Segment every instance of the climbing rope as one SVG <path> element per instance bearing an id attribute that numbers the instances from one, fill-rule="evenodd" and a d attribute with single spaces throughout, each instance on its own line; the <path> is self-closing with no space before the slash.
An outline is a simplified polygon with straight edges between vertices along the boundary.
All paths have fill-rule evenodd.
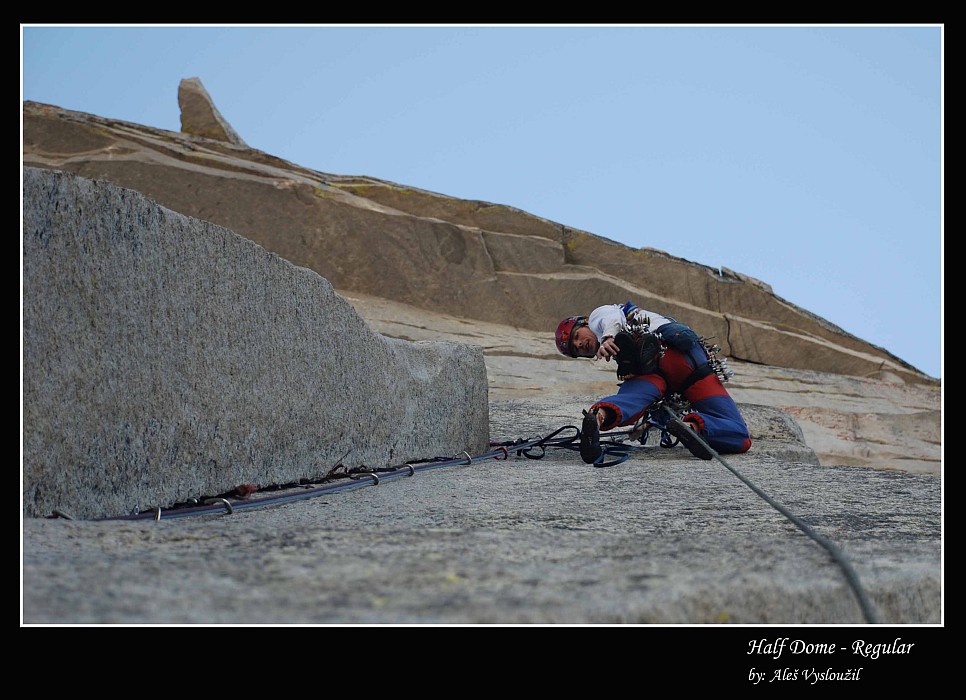
<path id="1" fill-rule="evenodd" d="M 397 478 L 414 476 L 419 472 L 448 467 L 463 466 L 487 460 L 508 460 L 511 453 L 530 459 L 542 459 L 549 447 L 580 451 L 581 430 L 573 425 L 566 425 L 545 436 L 504 442 L 490 441 L 490 452 L 474 457 L 465 451 L 456 456 L 409 462 L 402 465 L 376 468 L 358 467 L 350 469 L 340 464 L 321 479 L 314 481 L 306 480 L 259 489 L 247 483 L 233 490 L 216 496 L 191 499 L 168 508 L 158 507 L 125 515 L 95 519 L 101 521 L 166 519 L 221 513 L 232 514 L 236 511 L 287 503 L 368 486 L 375 486 Z M 651 427 L 661 431 L 660 446 L 667 448 L 677 445 L 679 441 L 668 432 L 666 420 L 659 419 L 663 411 L 671 421 L 679 418 L 668 404 L 662 403 L 654 406 L 633 428 L 623 431 L 610 431 L 600 442 L 602 453 L 592 466 L 599 468 L 614 466 L 628 460 L 633 450 L 645 447 Z M 863 589 L 856 573 L 842 551 L 833 543 L 818 533 L 731 466 L 720 454 L 695 433 L 695 439 L 727 469 L 754 492 L 827 551 L 842 570 L 859 603 L 866 621 L 871 624 L 879 624 L 876 612 Z M 57 509 L 49 517 L 74 519 L 67 511 Z M 258 493 L 266 493 L 280 490 L 279 495 L 252 497 Z M 628 442 L 628 438 L 637 439 L 638 445 Z M 560 435 L 573 430 L 573 435 Z"/>
<path id="2" fill-rule="evenodd" d="M 162 520 L 220 513 L 232 514 L 237 511 L 310 499 L 323 495 L 377 485 L 402 477 L 413 477 L 419 472 L 448 467 L 463 466 L 487 460 L 507 460 L 511 452 L 533 458 L 529 452 L 537 446 L 549 444 L 547 438 L 537 437 L 529 440 L 490 444 L 494 449 L 475 457 L 465 451 L 456 456 L 414 461 L 400 465 L 374 468 L 364 467 L 347 468 L 340 464 L 323 477 L 315 480 L 304 479 L 295 482 L 258 488 L 249 484 L 244 484 L 226 493 L 198 498 L 191 498 L 167 508 L 155 507 L 148 510 L 138 510 L 126 515 L 104 517 L 94 519 L 101 521 L 136 520 Z M 54 510 L 51 517 L 73 519 L 65 510 Z M 281 492 L 276 495 L 258 495 L 272 492 Z"/>
<path id="3" fill-rule="evenodd" d="M 842 551 L 832 542 L 815 531 L 781 504 L 770 497 L 761 489 L 740 473 L 731 465 L 699 435 L 695 433 L 694 437 L 705 448 L 727 469 L 759 496 L 793 523 L 805 534 L 828 551 L 832 558 L 841 568 L 858 601 L 866 621 L 870 624 L 879 624 L 878 617 L 867 595 L 864 590 L 854 569 Z M 674 413 L 666 406 L 661 406 L 671 419 L 676 419 Z"/>
<path id="4" fill-rule="evenodd" d="M 651 427 L 660 430 L 660 446 L 667 448 L 673 447 L 680 442 L 667 430 L 667 420 L 676 420 L 685 406 L 659 402 L 632 428 L 625 431 L 613 431 L 608 433 L 609 439 L 599 441 L 603 452 L 594 463 L 593 467 L 609 467 L 626 461 L 638 446 L 625 442 L 626 438 L 637 438 L 641 447 L 645 446 Z M 805 534 L 825 549 L 842 570 L 850 587 L 856 596 L 864 617 L 869 624 L 879 624 L 878 617 L 860 582 L 857 574 L 845 555 L 834 543 L 822 536 L 731 466 L 722 456 L 695 433 L 696 440 L 733 474 L 761 498 L 789 520 Z M 561 447 L 579 451 L 580 430 L 574 426 L 567 426 L 559 429 L 523 452 L 526 457 L 536 459 L 543 457 L 546 446 Z M 558 434 L 569 429 L 574 430 L 576 434 L 568 439 L 552 439 Z M 538 446 L 542 451 L 534 456 L 530 453 Z M 665 421 L 660 418 L 662 411 L 666 416 Z"/>

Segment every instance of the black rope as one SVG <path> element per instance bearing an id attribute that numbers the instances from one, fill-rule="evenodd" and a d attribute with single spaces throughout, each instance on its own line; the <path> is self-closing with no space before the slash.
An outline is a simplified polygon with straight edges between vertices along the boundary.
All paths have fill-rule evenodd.
<path id="1" fill-rule="evenodd" d="M 573 425 L 568 425 L 562 427 L 539 440 L 531 447 L 517 452 L 530 459 L 540 459 L 545 456 L 547 447 L 553 447 L 579 451 L 580 429 Z M 616 439 L 601 440 L 602 455 L 591 465 L 598 468 L 610 467 L 622 463 L 628 459 L 635 446 Z M 574 430 L 574 436 L 552 439 L 565 430 Z M 610 433 L 611 436 L 629 435 L 632 430 Z M 605 460 L 605 457 L 616 455 L 613 460 Z M 533 453 L 537 448 L 541 449 L 539 453 Z"/>
<path id="2" fill-rule="evenodd" d="M 807 535 L 821 546 L 826 549 L 842 570 L 859 603 L 866 621 L 870 624 L 879 624 L 878 617 L 860 582 L 857 574 L 842 551 L 832 542 L 815 531 L 781 504 L 770 497 L 758 487 L 735 469 L 715 450 L 695 432 L 696 439 L 720 462 L 732 473 L 755 493 L 777 510 Z M 664 410 L 668 413 L 671 419 L 678 419 L 668 407 L 663 406 Z"/>

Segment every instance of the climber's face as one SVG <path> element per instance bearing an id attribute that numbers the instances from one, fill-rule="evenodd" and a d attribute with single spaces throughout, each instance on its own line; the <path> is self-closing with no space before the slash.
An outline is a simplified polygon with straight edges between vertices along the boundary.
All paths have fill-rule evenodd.
<path id="1" fill-rule="evenodd" d="M 574 331 L 571 342 L 577 357 L 594 357 L 599 347 L 599 342 L 593 331 L 588 326 L 583 326 Z"/>

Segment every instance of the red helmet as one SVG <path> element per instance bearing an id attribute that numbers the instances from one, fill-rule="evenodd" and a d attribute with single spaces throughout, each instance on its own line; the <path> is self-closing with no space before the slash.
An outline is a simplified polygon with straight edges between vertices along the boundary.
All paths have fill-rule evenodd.
<path id="1" fill-rule="evenodd" d="M 573 349 L 571 342 L 574 331 L 580 327 L 588 325 L 586 316 L 572 316 L 565 319 L 559 323 L 555 333 L 555 339 L 557 348 L 563 355 L 574 358 Z"/>

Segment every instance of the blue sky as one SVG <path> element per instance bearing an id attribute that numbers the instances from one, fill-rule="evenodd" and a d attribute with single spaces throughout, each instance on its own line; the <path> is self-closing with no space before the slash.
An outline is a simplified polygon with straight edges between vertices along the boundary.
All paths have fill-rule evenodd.
<path id="1" fill-rule="evenodd" d="M 635 247 L 651 247 L 713 267 L 726 267 L 770 283 L 776 294 L 887 350 L 932 376 L 942 376 L 943 28 L 938 25 L 812 26 L 27 26 L 22 25 L 22 98 L 173 131 L 181 130 L 176 91 L 181 78 L 199 77 L 223 115 L 250 146 L 322 172 L 376 177 L 457 197 L 504 204 Z"/>

